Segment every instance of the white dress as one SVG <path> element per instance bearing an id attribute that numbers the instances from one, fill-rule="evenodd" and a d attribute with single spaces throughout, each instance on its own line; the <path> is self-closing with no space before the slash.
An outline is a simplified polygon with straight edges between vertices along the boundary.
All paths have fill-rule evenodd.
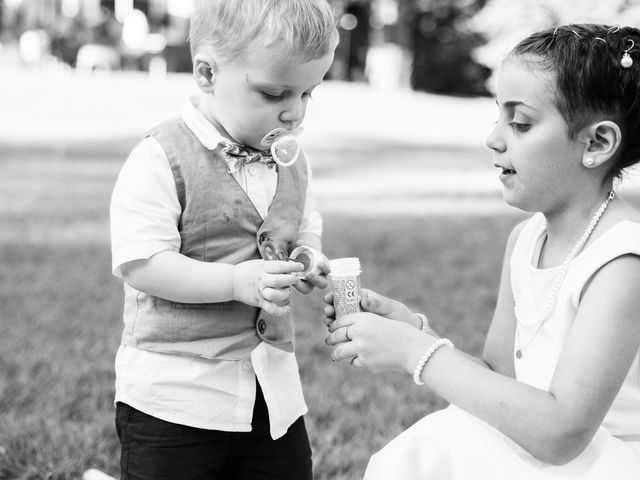
<path id="1" fill-rule="evenodd" d="M 640 441 L 623 441 L 620 437 L 640 439 L 640 358 L 637 354 L 620 391 L 594 438 L 579 456 L 565 465 L 555 466 L 540 462 L 495 428 L 453 405 L 427 416 L 398 436 L 370 459 L 364 480 L 574 480 L 640 480 Z M 520 328 L 520 337 L 524 348 L 522 357 L 514 360 L 517 380 L 542 389 L 548 390 L 561 351 L 577 310 L 581 292 L 592 275 L 603 265 L 615 258 L 628 253 L 640 255 L 640 224 L 624 220 L 612 227 L 581 252 L 573 261 L 557 297 L 556 305 L 535 340 L 528 344 L 535 327 Z M 539 314 L 533 298 L 549 298 L 554 280 L 560 267 L 539 270 L 536 266 L 546 227 L 545 218 L 537 213 L 525 225 L 516 242 L 510 264 L 514 297 L 518 295 L 523 323 L 534 323 Z M 514 351 L 519 347 L 516 340 Z"/>

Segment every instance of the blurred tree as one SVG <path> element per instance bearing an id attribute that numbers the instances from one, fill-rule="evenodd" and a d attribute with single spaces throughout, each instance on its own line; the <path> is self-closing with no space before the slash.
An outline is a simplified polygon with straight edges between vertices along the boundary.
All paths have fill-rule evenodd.
<path id="1" fill-rule="evenodd" d="M 528 0 L 486 0 L 486 4 L 471 20 L 469 24 L 473 30 L 484 35 L 488 42 L 474 51 L 474 58 L 481 63 L 493 69 L 498 66 L 508 51 L 521 39 L 533 32 L 554 26 L 570 23 L 596 23 L 636 25 L 640 24 L 640 2 L 635 0 L 565 0 L 561 2 L 554 0 L 539 0 L 535 2 Z"/>
<path id="2" fill-rule="evenodd" d="M 410 84 L 414 89 L 443 94 L 470 95 L 487 94 L 485 83 L 491 71 L 471 57 L 472 50 L 483 43 L 482 35 L 467 28 L 467 21 L 485 4 L 486 0 L 330 0 L 336 7 L 339 19 L 347 21 L 339 23 L 342 43 L 336 54 L 336 64 L 332 69 L 331 78 L 354 80 L 361 78 L 361 71 L 364 54 L 371 45 L 392 44 L 410 52 Z M 395 4 L 394 22 L 381 22 L 381 9 L 389 9 L 391 4 Z M 352 30 L 348 29 L 350 23 L 348 15 L 357 18 L 357 26 Z"/>
<path id="3" fill-rule="evenodd" d="M 474 49 L 485 42 L 482 35 L 471 30 L 468 25 L 468 21 L 485 4 L 486 0 L 400 0 L 402 6 L 400 10 L 402 19 L 411 25 L 414 57 L 413 62 L 412 84 L 415 89 L 444 94 L 471 95 L 487 94 L 486 81 L 490 74 L 490 70 L 476 62 L 471 54 Z"/>
<path id="4" fill-rule="evenodd" d="M 340 37 L 340 42 L 336 51 L 334 63 L 328 74 L 328 78 L 351 81 L 359 81 L 364 80 L 364 74 L 367 51 L 369 46 L 371 5 L 371 0 L 329 0 L 334 7 L 338 21 L 338 30 Z"/>

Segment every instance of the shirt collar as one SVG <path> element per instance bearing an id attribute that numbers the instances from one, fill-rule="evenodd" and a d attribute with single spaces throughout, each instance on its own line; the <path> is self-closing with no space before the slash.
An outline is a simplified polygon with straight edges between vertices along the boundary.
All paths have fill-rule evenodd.
<path id="1" fill-rule="evenodd" d="M 199 101 L 199 96 L 194 96 L 189 98 L 182 108 L 181 114 L 184 121 L 187 126 L 194 134 L 206 149 L 213 150 L 222 142 L 227 143 L 233 143 L 224 137 L 219 131 L 196 107 Z"/>

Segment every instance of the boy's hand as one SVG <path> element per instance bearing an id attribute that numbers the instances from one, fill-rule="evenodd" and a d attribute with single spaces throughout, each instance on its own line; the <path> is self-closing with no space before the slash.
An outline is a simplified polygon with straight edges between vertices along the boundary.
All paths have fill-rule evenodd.
<path id="1" fill-rule="evenodd" d="M 234 266 L 233 274 L 233 299 L 249 305 L 260 307 L 271 315 L 280 316 L 286 315 L 290 310 L 289 304 L 291 293 L 291 287 L 300 279 L 297 273 L 302 270 L 303 266 L 297 262 L 275 261 L 267 261 L 258 259 L 243 262 Z"/>
<path id="2" fill-rule="evenodd" d="M 317 266 L 317 270 L 306 275 L 305 278 L 300 278 L 294 286 L 301 294 L 308 294 L 315 288 L 323 289 L 327 287 L 328 283 L 328 279 L 327 276 L 329 272 L 329 261 L 326 256 L 322 255 L 322 259 Z"/>

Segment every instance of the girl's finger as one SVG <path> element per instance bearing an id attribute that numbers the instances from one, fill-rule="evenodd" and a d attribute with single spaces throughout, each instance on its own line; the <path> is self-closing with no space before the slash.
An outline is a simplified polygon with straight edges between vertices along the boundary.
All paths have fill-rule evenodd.
<path id="1" fill-rule="evenodd" d="M 381 315 L 387 315 L 393 312 L 393 304 L 391 300 L 371 290 L 365 289 L 361 289 L 361 305 L 364 311 L 375 313 Z"/>
<path id="2" fill-rule="evenodd" d="M 327 344 L 332 346 L 347 342 L 351 342 L 353 339 L 353 330 L 350 335 L 349 329 L 353 327 L 353 325 L 347 325 L 347 326 L 336 329 L 327 337 L 326 342 Z"/>
<path id="3" fill-rule="evenodd" d="M 340 328 L 342 328 L 353 324 L 356 322 L 358 314 L 350 314 L 348 315 L 344 315 L 335 320 L 331 325 L 329 331 L 333 332 Z"/>
<path id="4" fill-rule="evenodd" d="M 332 354 L 332 360 L 336 361 L 340 361 L 346 359 L 350 359 L 358 355 L 357 349 L 354 347 L 353 342 L 346 342 L 340 344 L 333 349 Z"/>

